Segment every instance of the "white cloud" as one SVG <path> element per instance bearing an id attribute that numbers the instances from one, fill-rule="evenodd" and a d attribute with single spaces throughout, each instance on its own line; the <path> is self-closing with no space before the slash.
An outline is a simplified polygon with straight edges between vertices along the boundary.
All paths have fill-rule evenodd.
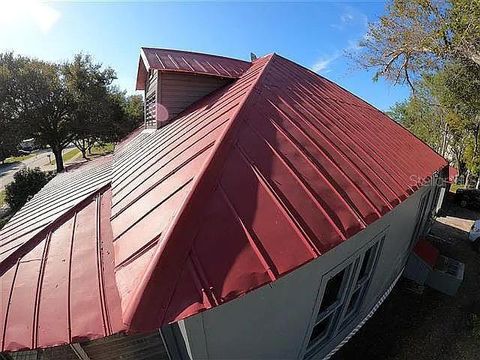
<path id="1" fill-rule="evenodd" d="M 335 53 L 335 54 L 329 57 L 325 57 L 321 58 L 313 65 L 312 64 L 311 70 L 317 73 L 325 73 L 323 74 L 330 72 L 329 65 L 338 58 L 340 57 L 340 53 Z"/>
<path id="2" fill-rule="evenodd" d="M 19 26 L 20 25 L 32 22 L 44 33 L 48 33 L 61 17 L 61 13 L 56 9 L 44 2 L 39 0 L 0 0 L 0 28 L 9 27 L 15 25 Z"/>
<path id="3" fill-rule="evenodd" d="M 342 13 L 339 18 L 338 22 L 329 26 L 339 30 L 343 30 L 351 26 L 357 26 L 359 25 L 366 28 L 368 24 L 368 18 L 365 14 L 350 6 L 345 6 Z"/>

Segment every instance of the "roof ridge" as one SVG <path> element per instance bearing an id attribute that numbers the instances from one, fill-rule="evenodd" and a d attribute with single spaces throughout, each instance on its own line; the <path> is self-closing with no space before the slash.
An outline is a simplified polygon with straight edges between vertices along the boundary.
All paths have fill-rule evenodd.
<path id="1" fill-rule="evenodd" d="M 232 57 L 225 56 L 214 54 L 200 52 L 185 50 L 166 48 L 146 47 L 141 47 L 142 52 L 144 49 L 155 50 L 171 51 L 181 53 L 186 53 L 198 55 L 202 55 L 209 56 L 226 59 L 231 60 L 240 61 L 251 64 L 253 62 Z"/>
<path id="2" fill-rule="evenodd" d="M 125 308 L 123 319 L 128 328 L 132 328 L 136 330 L 151 329 L 141 321 L 158 321 L 155 316 L 161 317 L 162 324 L 166 316 L 165 312 L 173 296 L 175 288 L 180 276 L 180 271 L 176 279 L 169 279 L 167 284 L 164 278 L 161 283 L 165 286 L 165 295 L 164 299 L 153 298 L 145 294 L 151 291 L 148 286 L 153 283 L 158 284 L 157 280 L 160 272 L 159 268 L 174 266 L 168 263 L 173 258 L 179 257 L 161 256 L 168 250 L 167 246 L 171 245 L 171 238 L 177 236 L 176 232 L 187 231 L 192 231 L 191 227 L 182 227 L 182 223 L 188 219 L 195 210 L 195 206 L 202 206 L 198 204 L 191 205 L 194 198 L 202 198 L 197 194 L 214 185 L 216 176 L 210 177 L 205 176 L 212 173 L 216 174 L 214 169 L 223 163 L 221 157 L 225 155 L 225 151 L 220 151 L 221 147 L 229 146 L 241 122 L 237 121 L 247 102 L 252 99 L 252 95 L 257 89 L 275 54 L 271 54 L 256 60 L 252 65 L 236 82 L 251 74 L 252 69 L 257 66 L 261 66 L 256 77 L 232 116 L 230 122 L 220 136 L 203 166 L 183 204 L 169 225 L 162 242 L 153 255 L 142 278 L 137 286 L 131 299 Z M 182 252 L 182 259 L 186 260 L 190 251 L 192 243 L 184 244 L 177 242 L 174 249 Z M 155 313 L 148 319 L 137 317 L 138 310 L 145 306 L 157 309 Z M 258 65 L 264 60 L 264 64 Z M 179 266 L 177 261 L 175 266 Z M 194 236 L 190 237 L 193 241 Z M 155 304 L 150 302 L 154 300 Z M 162 259 L 163 263 L 159 264 Z"/>

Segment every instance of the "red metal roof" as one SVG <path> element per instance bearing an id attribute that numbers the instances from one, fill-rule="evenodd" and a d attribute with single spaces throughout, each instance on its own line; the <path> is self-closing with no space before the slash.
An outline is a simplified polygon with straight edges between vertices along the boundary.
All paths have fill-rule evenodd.
<path id="1" fill-rule="evenodd" d="M 3 349 L 13 350 L 25 347 L 43 347 L 82 338 L 93 338 L 117 331 L 148 331 L 234 299 L 256 288 L 269 283 L 330 250 L 360 231 L 404 200 L 435 172 L 446 167 L 446 161 L 403 128 L 382 113 L 328 80 L 277 55 L 271 55 L 259 59 L 236 81 L 201 100 L 184 111 L 182 116 L 154 133 L 145 132 L 128 141 L 115 153 L 111 178 L 111 206 L 108 185 L 93 190 L 50 222 L 1 263 L 2 305 Z M 47 208 L 54 212 L 55 205 L 42 192 Z M 35 209 L 22 222 L 33 222 Z M 67 334 L 70 323 L 79 324 L 71 334 Z M 81 267 L 77 255 L 90 265 Z M 83 192 L 80 182 L 73 193 Z M 80 224 L 72 230 L 73 217 Z M 58 284 L 63 290 L 58 292 L 51 290 Z M 68 184 L 70 175 L 66 173 L 63 183 Z M 65 251 L 79 246 L 78 253 Z M 51 314 L 58 307 L 57 319 Z"/>
<path id="2" fill-rule="evenodd" d="M 92 161 L 88 166 L 84 166 L 81 171 L 66 172 L 57 176 L 50 182 L 23 207 L 0 231 L 0 262 L 12 254 L 31 238 L 46 228 L 51 222 L 76 205 L 87 196 L 110 182 L 111 176 L 111 155 L 103 158 Z"/>
<path id="3" fill-rule="evenodd" d="M 121 314 L 120 301 L 114 278 L 114 261 L 111 229 L 109 223 L 111 193 L 108 184 L 99 190 L 95 191 L 40 232 L 28 240 L 16 254 L 15 259 L 11 256 L 2 262 L 0 266 L 1 281 L 0 350 L 16 350 L 52 346 L 102 337 L 117 333 L 123 329 Z"/>
<path id="4" fill-rule="evenodd" d="M 239 77 L 251 66 L 250 62 L 221 56 L 169 49 L 147 48 L 142 48 L 138 68 L 136 90 L 144 90 L 145 82 L 149 69 L 156 69 L 162 72 L 180 72 L 207 75 L 235 79 Z"/>
<path id="5" fill-rule="evenodd" d="M 128 235 L 124 243 L 115 243 L 116 249 L 140 275 L 131 286 L 120 280 L 120 294 L 128 294 L 128 300 L 122 302 L 124 321 L 131 330 L 146 330 L 167 322 L 175 321 L 233 299 L 257 287 L 271 282 L 331 249 L 363 229 L 412 194 L 423 180 L 446 165 L 445 160 L 387 116 L 331 82 L 277 55 L 258 59 L 234 84 L 206 100 L 193 111 L 164 128 L 158 136 L 172 151 L 177 149 L 182 156 L 170 156 L 168 151 L 149 143 L 144 146 L 155 158 L 140 155 L 128 162 L 138 170 L 122 176 L 133 183 L 123 187 L 124 197 L 141 200 L 132 206 L 126 201 L 119 205 L 115 183 L 113 214 L 121 207 L 123 216 L 118 229 L 113 219 L 114 237 Z M 208 153 L 197 163 L 191 164 L 197 153 L 213 140 L 179 148 L 189 136 L 193 123 L 202 128 L 204 118 L 214 111 L 228 119 Z M 146 184 L 143 177 L 135 178 L 146 171 L 149 180 Z M 133 242 L 142 255 L 130 251 Z M 206 124 L 215 126 L 215 120 L 209 119 Z M 130 261 L 128 254 L 134 254 L 135 261 Z M 164 170 L 159 174 L 153 164 Z M 149 234 L 140 240 L 138 234 Z M 125 279 L 131 270 L 119 277 Z M 234 95 L 235 102 L 227 101 Z"/>

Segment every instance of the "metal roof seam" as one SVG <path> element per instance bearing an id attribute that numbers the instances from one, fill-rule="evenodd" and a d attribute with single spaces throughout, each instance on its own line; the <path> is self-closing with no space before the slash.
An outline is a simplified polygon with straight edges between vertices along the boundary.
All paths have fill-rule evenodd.
<path id="1" fill-rule="evenodd" d="M 20 258 L 18 258 L 16 262 L 15 269 L 13 276 L 12 283 L 10 288 L 9 293 L 6 309 L 4 320 L 3 328 L 3 332 L 1 342 L 1 349 L 3 352 L 6 348 L 5 343 L 7 331 L 7 327 L 9 318 L 9 312 L 12 301 L 13 292 L 14 288 L 15 281 L 17 276 L 20 263 Z"/>
<path id="2" fill-rule="evenodd" d="M 339 155 L 343 157 L 347 162 L 351 163 L 352 167 L 369 185 L 371 189 L 389 204 L 390 203 L 382 192 L 377 187 L 373 182 L 371 177 L 367 176 L 357 165 L 353 166 L 354 162 L 351 160 L 351 156 L 347 156 L 338 146 L 334 146 L 333 140 L 322 131 L 321 131 L 314 126 L 310 122 L 288 105 L 284 105 L 289 107 L 297 116 L 298 118 L 303 119 L 309 128 L 319 136 L 328 144 L 333 148 L 335 148 Z M 286 119 L 293 124 L 293 126 L 305 136 L 318 150 L 327 159 L 338 169 L 340 173 L 343 173 L 350 182 L 353 183 L 358 190 L 363 193 L 363 192 L 354 180 L 344 172 L 346 171 L 341 168 L 332 156 L 306 131 L 287 115 L 284 111 L 268 100 L 273 107 Z M 336 135 L 328 129 L 326 127 L 325 130 L 335 137 L 337 141 L 343 143 L 343 140 L 336 138 Z M 352 152 L 351 154 L 360 161 L 363 162 L 356 153 Z M 379 181 L 385 181 L 379 175 Z M 316 162 L 313 156 L 310 160 Z M 384 185 L 391 191 L 387 184 Z M 365 164 L 366 168 L 368 169 L 366 162 Z M 391 193 L 396 196 L 394 192 Z"/>
<path id="3" fill-rule="evenodd" d="M 302 115 L 299 116 L 304 119 L 310 124 L 312 129 L 326 138 L 331 138 L 333 136 L 337 145 L 336 148 L 340 151 L 339 145 L 345 146 L 344 147 L 361 162 L 367 166 L 371 165 L 366 162 L 365 159 L 370 157 L 367 152 L 357 144 L 350 141 L 350 146 L 346 140 L 340 137 L 340 134 L 343 134 L 341 128 L 336 131 L 325 126 L 322 127 L 323 131 L 319 129 L 319 127 L 306 117 Z M 382 168 L 381 164 L 375 161 L 376 166 L 376 170 L 384 175 L 378 177 L 381 179 L 384 178 L 390 178 L 398 187 L 402 194 L 405 193 L 404 191 L 394 176 L 387 172 Z M 324 116 L 321 120 L 325 120 L 329 118 L 328 116 Z M 325 131 L 331 135 L 329 137 L 325 136 Z M 332 123 L 333 127 L 337 128 L 336 124 Z M 392 187 L 386 181 L 385 185 Z M 312 117 L 311 112 L 308 116 Z M 330 140 L 330 143 L 333 143 L 333 140 Z M 345 150 L 341 151 L 345 154 Z M 358 164 L 352 163 L 356 166 Z M 293 108 L 290 106 L 291 110 Z"/>
<path id="4" fill-rule="evenodd" d="M 157 245 L 163 234 L 164 233 L 160 233 L 160 234 L 156 236 L 152 239 L 148 241 L 140 248 L 131 254 L 131 255 L 121 262 L 115 264 L 115 270 L 117 270 L 122 267 L 130 263 L 142 255 L 153 247 Z"/>
<path id="5" fill-rule="evenodd" d="M 196 71 L 194 69 L 186 59 L 182 56 L 181 59 L 182 57 L 182 59 L 192 71 Z"/>
<path id="6" fill-rule="evenodd" d="M 224 78 L 236 79 L 242 74 L 251 66 L 251 62 L 242 60 L 215 55 L 195 53 L 186 51 L 162 49 L 150 48 L 142 48 L 140 52 L 139 66 L 137 71 L 136 90 L 145 90 L 145 82 L 150 70 L 154 69 L 160 72 L 179 73 L 185 73 Z"/>
<path id="7" fill-rule="evenodd" d="M 198 260 L 198 258 L 196 255 L 193 246 L 189 256 L 191 260 L 193 266 L 192 268 L 194 271 L 195 276 L 197 276 L 202 288 L 201 290 L 204 292 L 209 300 L 211 307 L 216 306 L 220 304 L 220 303 L 216 297 L 212 287 L 208 285 L 212 283 L 209 281 L 207 276 L 201 264 Z"/>
<path id="8" fill-rule="evenodd" d="M 67 302 L 68 312 L 67 316 L 68 324 L 68 332 L 69 342 L 73 341 L 72 340 L 72 321 L 71 298 L 71 290 L 72 268 L 72 261 L 74 244 L 75 232 L 77 221 L 77 212 L 74 213 L 73 220 L 72 231 L 70 240 L 70 244 L 68 264 L 68 269 L 69 269 L 68 273 Z"/>
<path id="9" fill-rule="evenodd" d="M 343 230 L 341 230 L 332 217 L 331 211 L 326 209 L 326 207 L 314 193 L 311 187 L 305 182 L 292 164 L 278 151 L 272 146 L 268 140 L 264 138 L 256 128 L 252 124 L 248 123 L 248 125 L 265 143 L 270 149 L 280 160 L 305 191 L 310 198 L 316 203 L 318 207 L 323 209 L 324 214 L 331 219 L 340 232 L 346 235 Z M 340 201 L 348 205 L 347 207 L 362 225 L 366 226 L 366 223 L 359 213 L 357 208 L 353 203 L 349 203 L 344 197 L 340 195 L 336 188 L 332 185 L 330 181 L 326 181 L 330 186 L 334 193 L 338 195 Z M 286 137 L 298 151 L 301 156 L 311 163 L 302 151 Z M 326 178 L 320 171 L 318 173 L 326 180 Z M 282 131 L 278 132 L 284 135 Z M 270 119 L 267 120 L 272 123 Z"/>
<path id="10" fill-rule="evenodd" d="M 32 330 L 32 348 L 36 348 L 38 341 L 38 322 L 40 303 L 42 289 L 42 285 L 44 278 L 45 268 L 52 234 L 51 230 L 47 235 L 45 243 L 41 261 L 40 270 L 38 276 L 37 286 L 35 300 L 33 321 Z"/>
<path id="11" fill-rule="evenodd" d="M 210 155 L 196 179 L 192 189 L 183 203 L 183 204 L 170 225 L 165 235 L 165 239 L 156 251 L 135 291 L 136 294 L 128 305 L 124 312 L 124 322 L 130 326 L 137 320 L 135 316 L 139 308 L 143 301 L 147 300 L 140 295 L 146 291 L 149 284 L 150 279 L 155 271 L 156 266 L 170 238 L 175 231 L 178 231 L 178 226 L 181 217 L 187 215 L 186 209 L 192 209 L 192 199 L 198 196 L 197 192 L 200 186 L 204 184 L 205 180 L 204 176 L 221 153 L 218 149 L 225 146 L 225 142 L 233 135 L 232 132 L 236 127 L 236 120 L 244 105 L 249 99 L 249 95 L 259 82 L 269 64 L 271 56 L 259 59 L 247 70 L 246 75 L 251 71 L 257 70 L 257 76 L 252 82 L 251 87 L 244 96 L 241 102 L 232 117 L 231 123 L 226 128 L 215 145 Z M 169 301 L 171 300 L 173 293 L 171 285 L 165 289 L 168 293 Z M 257 64 L 261 64 L 261 69 L 256 69 Z M 165 312 L 161 317 L 165 317 Z"/>
<path id="12" fill-rule="evenodd" d="M 342 201 L 347 204 L 361 221 L 366 225 L 365 221 L 361 215 L 356 205 L 354 204 L 343 190 L 329 174 L 323 174 L 320 170 L 324 168 L 315 163 L 310 154 L 307 154 L 305 149 L 300 149 L 298 142 L 291 138 L 289 134 L 278 124 L 270 118 L 269 119 L 270 123 L 275 127 L 278 132 L 282 134 L 311 166 L 318 173 L 320 177 L 324 178 L 325 180 Z M 352 186 L 355 187 L 364 200 L 368 203 L 377 216 L 380 217 L 381 213 L 373 203 L 355 183 L 343 171 L 332 159 L 324 153 L 321 148 L 318 148 L 319 152 L 323 153 L 324 157 L 341 173 L 343 173 L 345 177 Z M 296 128 L 302 131 L 297 126 Z"/>
<path id="13" fill-rule="evenodd" d="M 338 123 L 328 120 L 336 117 L 324 107 L 323 109 L 317 109 L 322 115 L 322 120 L 326 121 L 331 124 L 332 127 L 338 129 L 335 131 L 331 128 L 327 128 L 324 124 L 322 128 L 327 131 L 334 136 L 336 140 L 340 142 L 353 153 L 357 154 L 357 156 L 362 162 L 364 157 L 371 158 L 367 151 L 362 147 L 361 147 L 356 143 L 350 141 L 351 145 L 349 146 L 346 141 L 341 138 L 339 134 L 345 135 L 341 128 L 336 124 Z M 317 124 L 313 123 L 309 118 L 315 119 L 316 117 L 311 111 L 304 106 L 299 105 L 308 115 L 308 117 L 303 114 L 299 114 L 288 102 L 284 100 L 283 103 L 284 105 L 289 107 L 291 110 L 300 115 L 300 117 L 309 122 L 314 130 L 318 132 L 324 133 L 324 131 L 320 130 Z M 376 161 L 378 168 L 384 175 L 391 178 L 395 182 L 397 182 L 396 178 L 382 168 L 382 165 Z M 284 97 L 288 98 L 292 103 L 298 104 L 296 100 L 291 98 L 288 94 L 284 94 Z M 352 146 L 363 154 L 363 156 L 358 155 L 358 151 L 355 151 Z M 403 193 L 404 191 L 398 182 L 399 188 Z M 324 114 L 326 110 L 327 115 Z"/>
<path id="14" fill-rule="evenodd" d="M 146 212 L 140 217 L 135 221 L 134 221 L 128 226 L 120 233 L 113 238 L 113 242 L 114 242 L 120 238 L 126 233 L 132 229 L 136 224 L 140 222 L 144 219 L 151 213 L 158 208 L 165 202 L 167 201 L 176 194 L 188 185 L 193 179 L 194 178 L 190 178 L 182 184 L 174 191 L 170 194 L 164 199 L 153 207 L 148 211 Z"/>
<path id="15" fill-rule="evenodd" d="M 148 153 L 144 164 L 145 167 L 150 166 L 157 162 L 171 153 L 177 150 L 177 147 L 182 145 L 186 140 L 182 138 L 175 138 L 172 142 L 166 143 L 166 141 L 160 144 L 157 148 Z M 196 135 L 208 127 L 211 123 L 206 119 L 191 127 L 186 126 L 187 130 L 180 136 L 191 137 Z M 122 178 L 130 178 L 130 181 L 124 180 L 122 186 L 117 185 L 117 189 L 116 194 L 120 192 L 134 180 L 130 177 L 129 177 L 124 173 Z M 131 174 L 136 170 L 137 170 L 143 165 L 139 163 L 136 167 L 132 167 L 129 172 Z M 226 120 L 220 124 L 218 124 L 211 131 L 215 130 L 229 120 Z M 228 109 L 223 112 L 226 113 L 231 109 Z M 162 145 L 166 146 L 160 149 L 159 149 Z M 174 146 L 175 143 L 178 143 L 178 146 Z"/>
<path id="16" fill-rule="evenodd" d="M 308 233 L 296 218 L 296 216 L 291 212 L 294 211 L 280 196 L 279 191 L 275 191 L 272 186 L 255 164 L 248 156 L 243 149 L 236 144 L 236 147 L 241 155 L 247 166 L 251 168 L 258 180 L 259 184 L 261 184 L 282 213 L 289 222 L 295 224 L 294 229 L 310 251 L 314 258 L 318 257 L 321 253 L 317 248 Z M 331 222 L 331 223 L 341 237 L 345 239 L 345 236 L 335 223 Z M 330 221 L 333 221 L 327 214 L 326 218 Z"/>
<path id="17" fill-rule="evenodd" d="M 153 48 L 155 47 L 141 47 L 141 51 L 148 50 L 159 50 L 178 53 L 179 54 L 188 54 L 200 56 L 205 56 L 217 58 L 227 60 L 232 60 L 239 61 L 247 63 L 249 63 L 248 61 L 216 54 L 210 54 L 197 52 L 193 51 L 177 49 Z"/>
<path id="18" fill-rule="evenodd" d="M 111 333 L 110 318 L 109 320 L 105 296 L 105 288 L 103 270 L 103 262 L 101 230 L 101 194 L 97 194 L 95 200 L 96 204 L 95 215 L 95 226 L 96 246 L 97 258 L 96 256 L 97 270 L 97 279 L 99 288 L 100 302 L 101 306 L 102 320 L 104 331 L 105 336 Z"/>
<path id="19" fill-rule="evenodd" d="M 354 139 L 358 138 L 361 140 L 355 142 L 356 147 L 361 150 L 364 155 L 369 157 L 372 160 L 378 163 L 379 168 L 383 169 L 384 174 L 392 174 L 392 177 L 399 185 L 401 181 L 396 179 L 405 179 L 406 174 L 402 169 L 397 166 L 389 159 L 379 156 L 374 149 L 376 148 L 372 143 L 372 137 L 376 135 L 369 136 L 364 134 L 361 130 L 354 133 L 347 124 L 343 124 L 343 121 L 336 121 L 336 125 L 340 132 L 345 134 L 345 135 Z M 329 108 L 325 111 L 331 115 L 326 117 L 331 117 L 333 113 Z M 342 119 L 341 115 L 340 117 L 337 117 L 338 120 Z M 410 191 L 414 190 L 410 188 Z M 407 194 L 409 190 L 407 188 Z M 362 144 L 363 146 L 359 145 Z"/>
<path id="20" fill-rule="evenodd" d="M 183 167 L 188 163 L 195 159 L 206 151 L 214 145 L 214 142 L 211 142 L 205 146 L 198 152 L 193 155 L 183 162 L 179 164 L 179 165 L 164 176 L 149 186 L 141 193 L 135 197 L 121 208 L 114 213 L 111 218 L 112 220 L 116 218 L 130 206 L 139 200 L 155 188 L 164 181 L 170 177 Z M 129 194 L 127 193 L 122 197 L 117 200 L 117 204 L 126 198 Z M 143 180 L 147 180 L 151 178 L 155 173 L 152 174 Z M 170 163 L 169 161 L 163 165 L 160 169 Z M 219 125 L 220 126 L 224 124 L 224 122 Z"/>
<path id="21" fill-rule="evenodd" d="M 439 157 L 444 157 L 434 149 L 433 149 L 424 141 L 414 134 L 405 129 L 401 124 L 394 120 L 390 117 L 384 112 L 372 106 L 367 102 L 363 99 L 354 93 L 350 92 L 340 85 L 335 83 L 331 80 L 314 72 L 310 69 L 303 66 L 299 64 L 293 63 L 292 61 L 277 54 L 277 56 L 282 57 L 286 61 L 295 65 L 301 67 L 305 70 L 315 75 L 320 77 L 324 80 L 328 82 L 332 86 L 338 87 L 343 91 L 351 95 L 357 99 L 359 103 L 348 102 L 344 100 L 340 99 L 336 99 L 336 101 L 344 102 L 345 104 L 362 107 L 368 110 L 373 110 L 379 113 L 384 117 L 390 121 L 393 125 L 398 127 L 400 131 L 407 132 L 412 136 L 424 145 L 436 153 Z"/>
<path id="22" fill-rule="evenodd" d="M 352 166 L 352 169 L 355 173 L 356 181 L 346 171 L 340 164 L 336 157 L 329 153 L 326 148 L 313 138 L 309 132 L 304 129 L 296 122 L 288 117 L 282 110 L 270 102 L 283 117 L 294 126 L 296 130 L 300 132 L 331 165 L 353 186 L 354 186 L 364 199 L 371 205 L 373 209 L 377 209 L 377 207 L 370 198 L 366 195 L 365 190 L 361 188 L 359 181 L 361 179 L 368 184 L 370 189 L 380 198 L 390 205 L 388 199 L 377 188 L 372 182 L 371 178 L 360 168 Z M 340 149 L 335 148 L 333 143 L 331 139 L 322 132 L 318 132 L 318 128 L 314 130 L 312 125 L 308 122 L 308 127 L 312 129 L 317 135 L 332 148 L 336 150 L 338 157 L 347 163 L 351 163 L 351 159 Z M 310 162 L 315 163 L 320 169 L 324 169 L 324 166 L 318 164 L 318 161 L 313 154 L 305 149 L 306 155 Z M 289 138 L 292 136 L 285 127 L 275 122 L 276 126 Z M 333 185 L 337 182 L 327 174 L 329 178 L 329 181 L 333 181 Z M 296 139 L 289 139 L 296 144 L 299 144 Z M 341 186 L 337 184 L 337 191 L 341 191 Z"/>
<path id="23" fill-rule="evenodd" d="M 45 238 L 46 234 L 48 234 L 51 230 L 53 228 L 64 221 L 64 219 L 76 212 L 77 209 L 92 200 L 96 195 L 100 191 L 111 186 L 107 184 L 92 194 L 88 196 L 77 204 L 77 205 L 63 213 L 58 217 L 52 221 L 44 228 L 39 232 L 35 234 L 25 242 L 21 245 L 13 252 L 6 257 L 0 264 L 0 276 L 8 269 L 8 265 L 11 264 L 12 259 L 18 258 L 22 256 L 25 252 L 29 251 L 33 246 L 38 244 L 38 242 Z"/>
<path id="24" fill-rule="evenodd" d="M 218 188 L 225 202 L 229 208 L 231 212 L 235 215 L 235 219 L 239 224 L 244 232 L 249 242 L 264 268 L 272 281 L 276 280 L 280 274 L 273 261 L 268 255 L 268 253 L 263 246 L 256 235 L 247 228 L 239 215 L 221 184 L 219 184 Z"/>
<path id="25" fill-rule="evenodd" d="M 156 151 L 163 146 L 167 147 L 172 145 L 172 143 L 180 141 L 177 134 L 181 133 L 186 136 L 190 132 L 203 124 L 200 130 L 209 124 L 208 117 L 202 120 L 192 127 L 189 127 L 189 120 L 194 117 L 196 112 L 195 111 L 181 118 L 174 122 L 169 126 L 164 127 L 157 131 L 154 136 L 149 138 L 149 143 L 155 143 L 158 138 L 165 138 L 153 147 L 146 144 L 142 144 L 140 145 L 149 149 L 146 151 L 142 151 L 142 155 L 147 157 L 148 161 L 150 161 L 163 154 Z M 144 164 L 135 162 L 128 167 L 128 161 L 124 161 L 125 165 L 120 164 L 115 170 L 114 186 L 116 185 L 134 171 Z M 227 113 L 232 108 L 237 105 L 235 100 L 225 99 L 224 100 L 228 101 L 229 106 L 222 110 L 222 113 Z M 215 111 L 217 107 L 213 107 L 207 111 L 209 113 Z M 121 187 L 116 186 L 115 193 L 121 190 Z M 136 153 L 132 153 L 131 158 L 138 156 L 138 152 Z M 116 175 L 122 170 L 121 177 Z M 168 129 L 163 132 L 162 129 Z"/>

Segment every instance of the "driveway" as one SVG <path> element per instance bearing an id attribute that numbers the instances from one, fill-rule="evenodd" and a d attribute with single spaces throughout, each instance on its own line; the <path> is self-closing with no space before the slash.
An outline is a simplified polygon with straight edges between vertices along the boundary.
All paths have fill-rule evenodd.
<path id="1" fill-rule="evenodd" d="M 43 171 L 50 171 L 55 169 L 55 166 L 50 164 L 50 161 L 54 159 L 53 154 L 50 149 L 46 149 L 42 150 L 35 151 L 35 156 L 27 159 L 23 161 L 11 164 L 7 164 L 0 167 L 0 191 L 2 191 L 5 187 L 7 185 L 13 181 L 14 174 L 20 170 L 24 168 L 34 168 L 38 167 Z M 70 150 L 75 146 L 70 146 L 64 150 L 64 152 Z"/>

